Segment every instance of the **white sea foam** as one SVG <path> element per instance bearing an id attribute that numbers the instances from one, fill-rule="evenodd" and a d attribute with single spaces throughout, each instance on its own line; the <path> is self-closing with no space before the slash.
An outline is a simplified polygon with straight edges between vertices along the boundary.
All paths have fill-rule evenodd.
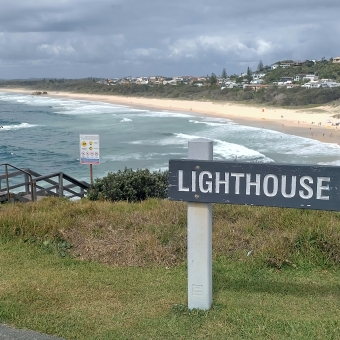
<path id="1" fill-rule="evenodd" d="M 46 106 L 50 107 L 55 110 L 55 113 L 60 114 L 76 115 L 97 114 L 101 114 L 126 111 L 129 112 L 133 109 L 127 106 L 93 101 L 83 100 L 79 100 L 59 98 L 54 98 L 42 96 L 24 95 L 12 95 L 0 94 L 0 100 L 5 100 L 5 101 L 22 103 L 27 105 L 40 106 Z"/>
<path id="2" fill-rule="evenodd" d="M 135 114 L 135 115 L 143 117 L 147 117 L 164 118 L 169 118 L 167 117 L 176 118 L 182 118 L 191 117 L 194 115 L 191 115 L 183 113 L 166 111 L 151 111 L 145 110 L 145 112 L 139 114 Z"/>
<path id="3" fill-rule="evenodd" d="M 217 122 L 201 121 L 193 120 L 189 120 L 190 123 L 197 124 L 203 124 L 209 126 L 226 126 L 227 124 L 227 122 Z"/>
<path id="4" fill-rule="evenodd" d="M 149 110 L 141 109 L 139 109 L 129 108 L 129 111 L 132 112 L 149 112 Z"/>
<path id="5" fill-rule="evenodd" d="M 129 153 L 131 154 L 117 155 L 107 155 L 102 157 L 103 160 L 106 161 L 122 161 L 135 160 L 139 160 L 143 159 L 144 155 L 140 153 Z"/>
<path id="6" fill-rule="evenodd" d="M 231 160 L 235 161 L 240 160 L 245 161 L 249 160 L 262 162 L 266 163 L 269 162 L 273 162 L 273 160 L 267 157 L 263 154 L 255 150 L 245 147 L 245 146 L 227 142 L 219 140 L 214 140 L 214 160 Z"/>
<path id="7" fill-rule="evenodd" d="M 315 140 L 301 137 L 297 136 L 285 135 L 283 133 L 283 137 L 281 141 L 279 140 L 275 141 L 275 148 L 277 152 L 280 152 L 286 155 L 299 156 L 307 156 L 309 157 L 324 156 L 326 152 L 329 155 L 336 156 L 340 156 L 340 145 L 333 143 L 325 143 Z"/>
<path id="8" fill-rule="evenodd" d="M 287 155 L 302 156 L 308 156 L 313 155 L 314 157 L 317 156 L 324 156 L 326 151 L 328 155 L 339 155 L 340 157 L 339 149 L 336 149 L 329 147 L 326 144 L 325 146 L 316 144 L 314 145 L 303 145 L 292 147 L 291 145 L 288 150 L 283 153 Z"/>
<path id="9" fill-rule="evenodd" d="M 168 169 L 168 164 L 158 164 L 160 165 L 155 165 L 149 169 L 151 173 L 152 172 L 156 172 L 160 171 L 163 172 L 168 170 L 169 168 Z"/>
<path id="10" fill-rule="evenodd" d="M 164 156 L 172 156 L 176 155 L 180 156 L 184 156 L 184 155 L 183 153 L 175 152 L 169 152 L 167 153 L 162 153 L 159 155 Z"/>
<path id="11" fill-rule="evenodd" d="M 119 111 L 121 112 L 124 108 L 112 106 L 111 105 L 87 103 L 73 103 L 70 105 L 65 105 L 63 110 L 61 111 L 56 111 L 55 113 L 59 114 L 74 115 L 85 115 L 108 114 L 106 113 L 114 114 Z"/>
<path id="12" fill-rule="evenodd" d="M 167 145 L 187 145 L 187 142 L 190 140 L 196 139 L 200 137 L 200 136 L 195 135 L 191 135 L 180 133 L 174 133 L 173 136 L 167 137 L 161 140 L 157 141 L 154 141 L 160 145 L 166 146 Z"/>
<path id="13" fill-rule="evenodd" d="M 334 161 L 326 162 L 322 162 L 316 163 L 319 165 L 323 165 L 336 166 L 340 166 L 340 160 L 336 160 Z"/>
<path id="14" fill-rule="evenodd" d="M 20 123 L 22 124 L 9 125 L 5 125 L 1 128 L 0 129 L 0 133 L 3 130 L 15 130 L 27 128 L 32 128 L 37 126 L 39 125 L 24 123 Z"/>
<path id="15" fill-rule="evenodd" d="M 110 161 L 119 161 L 117 162 L 126 161 L 147 160 L 151 160 L 157 158 L 161 155 L 160 153 L 152 152 L 150 153 L 129 153 L 122 155 L 116 154 L 118 155 L 107 155 L 103 157 L 102 156 L 103 160 Z"/>
<path id="16" fill-rule="evenodd" d="M 232 143 L 217 139 L 213 139 L 214 143 L 214 159 L 219 160 L 251 160 L 265 162 L 273 162 L 273 160 L 267 157 L 263 154 L 257 151 L 238 144 Z M 191 135 L 180 133 L 175 133 L 173 137 L 165 138 L 158 143 L 161 145 L 169 145 L 174 144 L 176 145 L 183 144 L 183 148 L 187 146 L 188 141 L 196 139 L 199 137 L 206 137 L 202 136 Z"/>
<path id="17" fill-rule="evenodd" d="M 129 122 L 133 120 L 128 118 L 124 118 L 119 122 Z"/>
<path id="18" fill-rule="evenodd" d="M 137 141 L 130 141 L 126 143 L 131 144 L 133 144 L 138 145 L 143 144 L 148 141 L 139 140 L 135 140 Z"/>
<path id="19" fill-rule="evenodd" d="M 201 116 L 202 120 L 206 121 L 217 122 L 226 122 L 234 124 L 237 124 L 235 123 L 231 120 L 227 118 L 213 117 L 207 117 L 203 116 L 202 118 Z"/>

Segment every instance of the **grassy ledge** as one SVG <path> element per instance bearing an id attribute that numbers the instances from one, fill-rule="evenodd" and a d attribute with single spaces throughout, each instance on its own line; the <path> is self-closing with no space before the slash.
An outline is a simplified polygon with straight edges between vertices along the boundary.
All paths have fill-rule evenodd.
<path id="1" fill-rule="evenodd" d="M 0 206 L 0 321 L 9 324 L 71 339 L 290 339 L 340 339 L 340 279 L 339 256 L 340 214 L 333 212 L 219 205 L 213 205 L 213 285 L 214 307 L 209 311 L 189 311 L 186 306 L 186 204 L 155 199 L 132 204 L 86 201 L 71 202 L 61 199 L 46 199 L 41 202 Z"/>

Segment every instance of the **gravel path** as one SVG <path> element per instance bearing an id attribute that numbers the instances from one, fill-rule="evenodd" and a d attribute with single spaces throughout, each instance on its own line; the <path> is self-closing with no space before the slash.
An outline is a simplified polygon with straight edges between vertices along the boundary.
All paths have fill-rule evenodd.
<path id="1" fill-rule="evenodd" d="M 0 324 L 0 339 L 3 340 L 64 340 L 66 339 L 51 336 L 28 330 L 23 330 L 15 329 L 3 324 Z"/>

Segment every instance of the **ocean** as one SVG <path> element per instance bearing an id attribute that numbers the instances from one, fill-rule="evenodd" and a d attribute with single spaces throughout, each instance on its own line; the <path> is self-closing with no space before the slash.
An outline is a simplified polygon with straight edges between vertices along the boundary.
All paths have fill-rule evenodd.
<path id="1" fill-rule="evenodd" d="M 214 159 L 219 160 L 255 162 L 270 162 L 300 164 L 317 164 L 340 165 L 340 147 L 336 144 L 329 144 L 268 129 L 240 125 L 228 119 L 216 118 L 182 112 L 173 112 L 166 110 L 138 109 L 127 106 L 82 100 L 75 100 L 15 93 L 4 93 L 0 91 L 0 134 L 1 138 L 0 163 L 9 163 L 20 168 L 29 168 L 43 175 L 61 171 L 79 180 L 90 181 L 89 165 L 80 165 L 80 134 L 99 134 L 100 144 L 100 165 L 93 165 L 93 178 L 102 178 L 109 172 L 115 172 L 124 168 L 141 169 L 147 168 L 152 171 L 167 170 L 169 159 L 187 158 L 187 142 L 198 137 L 208 138 L 214 141 Z"/>

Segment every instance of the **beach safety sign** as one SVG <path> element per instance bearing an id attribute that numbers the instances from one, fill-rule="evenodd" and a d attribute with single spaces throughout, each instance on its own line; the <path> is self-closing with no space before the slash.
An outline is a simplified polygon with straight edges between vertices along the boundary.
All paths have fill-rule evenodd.
<path id="1" fill-rule="evenodd" d="M 80 163 L 83 164 L 100 164 L 99 142 L 99 135 L 80 135 Z"/>

